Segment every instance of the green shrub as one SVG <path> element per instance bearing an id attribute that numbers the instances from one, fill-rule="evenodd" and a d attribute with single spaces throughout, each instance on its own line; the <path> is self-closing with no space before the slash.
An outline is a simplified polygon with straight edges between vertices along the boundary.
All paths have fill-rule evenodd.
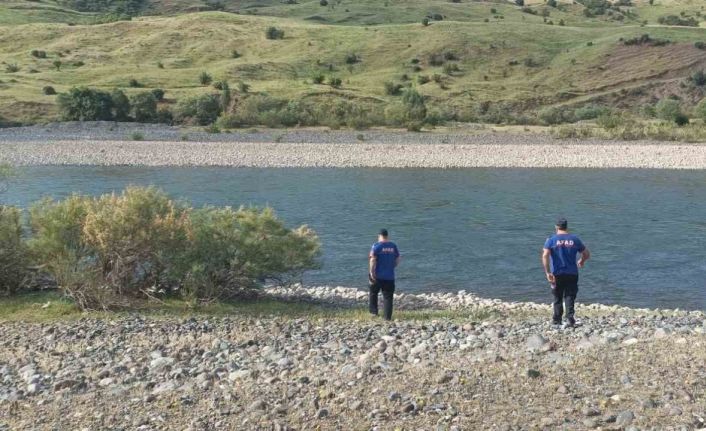
<path id="1" fill-rule="evenodd" d="M 126 94 L 122 90 L 118 89 L 114 89 L 111 93 L 112 107 L 112 119 L 119 121 L 129 121 L 130 117 L 130 112 L 131 108 L 130 101 Z"/>
<path id="2" fill-rule="evenodd" d="M 679 126 L 683 126 L 689 124 L 689 117 L 682 113 L 680 113 L 675 117 L 674 122 Z"/>
<path id="3" fill-rule="evenodd" d="M 36 58 L 43 59 L 45 59 L 47 56 L 46 52 L 42 50 L 32 50 L 31 53 L 32 56 Z"/>
<path id="4" fill-rule="evenodd" d="M 270 40 L 284 39 L 284 30 L 279 29 L 276 27 L 271 26 L 266 29 L 266 38 Z"/>
<path id="5" fill-rule="evenodd" d="M 62 64 L 63 63 L 59 60 L 54 60 L 52 63 L 52 64 L 57 71 L 60 71 Z"/>
<path id="6" fill-rule="evenodd" d="M 248 93 L 250 88 L 250 87 L 247 83 L 241 82 L 239 82 L 238 85 L 238 90 L 242 93 Z"/>
<path id="7" fill-rule="evenodd" d="M 619 115 L 615 114 L 606 113 L 600 115 L 597 119 L 596 123 L 600 127 L 607 130 L 615 129 L 623 125 L 624 121 L 623 117 Z"/>
<path id="8" fill-rule="evenodd" d="M 28 251 L 22 236 L 21 210 L 18 208 L 0 205 L 0 294 L 11 294 L 16 292 L 25 286 L 28 277 L 28 269 L 30 265 Z"/>
<path id="9" fill-rule="evenodd" d="M 671 99 L 661 99 L 657 104 L 655 108 L 656 112 L 658 118 L 669 121 L 675 121 L 680 114 L 682 114 L 681 108 L 679 102 L 675 100 Z"/>
<path id="10" fill-rule="evenodd" d="M 206 86 L 210 84 L 212 81 L 212 76 L 206 72 L 204 70 L 199 76 L 199 81 L 201 84 L 202 85 Z"/>
<path id="11" fill-rule="evenodd" d="M 341 78 L 340 78 L 332 76 L 330 78 L 329 76 L 328 83 L 329 85 L 335 88 L 339 88 L 341 86 L 342 82 Z"/>
<path id="12" fill-rule="evenodd" d="M 705 85 L 706 85 L 706 75 L 703 70 L 702 70 L 695 72 L 691 75 L 690 80 L 695 86 L 697 86 L 701 87 Z"/>
<path id="13" fill-rule="evenodd" d="M 417 123 L 422 123 L 426 120 L 427 111 L 424 99 L 416 90 L 409 88 L 403 94 L 400 103 L 395 103 L 388 106 L 385 110 L 385 118 L 389 125 L 396 126 L 401 126 L 408 127 Z"/>
<path id="14" fill-rule="evenodd" d="M 698 27 L 700 21 L 693 17 L 682 17 L 675 15 L 668 15 L 666 16 L 662 16 L 658 18 L 658 23 L 663 25 L 676 26 L 681 26 Z"/>
<path id="15" fill-rule="evenodd" d="M 317 74 L 313 76 L 312 79 L 313 84 L 321 84 L 324 82 L 325 78 L 326 77 L 322 74 Z"/>
<path id="16" fill-rule="evenodd" d="M 706 122 L 706 97 L 705 97 L 696 105 L 693 112 L 695 117 L 700 119 Z"/>
<path id="17" fill-rule="evenodd" d="M 541 122 L 545 125 L 555 125 L 570 122 L 572 122 L 573 119 L 569 113 L 566 108 L 558 107 L 548 107 L 541 109 L 538 113 L 538 117 Z"/>
<path id="18" fill-rule="evenodd" d="M 202 95 L 202 96 L 186 99 L 179 101 L 175 109 L 175 117 L 179 122 L 196 124 L 204 126 L 212 123 L 217 119 L 221 112 L 221 105 L 219 96 L 209 95 Z"/>
<path id="19" fill-rule="evenodd" d="M 397 84 L 393 82 L 384 82 L 385 94 L 394 96 L 400 94 L 403 87 L 401 84 Z"/>
<path id="20" fill-rule="evenodd" d="M 698 41 L 694 43 L 695 48 L 702 50 L 706 50 L 706 42 L 700 41 Z"/>
<path id="21" fill-rule="evenodd" d="M 144 92 L 133 95 L 130 99 L 131 109 L 131 114 L 135 121 L 146 123 L 155 122 L 157 119 L 157 100 L 152 92 Z"/>
<path id="22" fill-rule="evenodd" d="M 425 17 L 426 18 L 423 18 L 421 22 L 424 27 L 425 25 L 425 27 L 429 25 L 430 24 L 430 20 L 429 19 Z"/>
<path id="23" fill-rule="evenodd" d="M 417 78 L 417 80 L 418 84 L 422 85 L 427 83 L 430 82 L 431 78 L 429 76 L 423 75 L 419 75 Z"/>
<path id="24" fill-rule="evenodd" d="M 131 78 L 128 83 L 128 86 L 132 88 L 138 88 L 142 87 L 142 85 L 137 79 Z"/>
<path id="25" fill-rule="evenodd" d="M 515 4 L 518 6 L 524 6 L 525 4 L 524 0 L 515 0 Z"/>
<path id="26" fill-rule="evenodd" d="M 17 64 L 11 63 L 13 64 L 7 64 L 5 67 L 6 74 L 7 73 L 15 73 L 20 71 L 21 70 L 19 66 Z"/>
<path id="27" fill-rule="evenodd" d="M 138 131 L 137 131 L 130 133 L 130 139 L 134 141 L 142 141 L 145 139 L 144 134 Z"/>
<path id="28" fill-rule="evenodd" d="M 192 299 L 207 299 L 231 297 L 244 289 L 256 287 L 264 280 L 284 282 L 317 265 L 320 245 L 316 234 L 304 226 L 293 230 L 287 229 L 271 210 L 216 208 L 209 207 L 195 210 L 184 203 L 175 201 L 154 188 L 128 188 L 122 194 L 97 197 L 73 196 L 61 201 L 44 200 L 30 209 L 30 224 L 33 235 L 29 245 L 49 275 L 53 277 L 62 290 L 84 309 L 104 309 L 139 303 L 150 297 L 171 293 Z"/>
<path id="29" fill-rule="evenodd" d="M 113 100 L 110 94 L 102 91 L 81 87 L 74 87 L 67 93 L 59 94 L 57 101 L 61 118 L 66 121 L 88 121 L 113 120 Z"/>
<path id="30" fill-rule="evenodd" d="M 588 120 L 595 119 L 602 115 L 610 113 L 610 109 L 604 106 L 594 105 L 586 105 L 575 110 L 574 115 L 575 119 L 579 121 L 584 120 Z"/>
<path id="31" fill-rule="evenodd" d="M 453 63 L 445 63 L 442 69 L 445 74 L 450 76 L 461 71 L 457 64 Z"/>
<path id="32" fill-rule="evenodd" d="M 160 88 L 156 88 L 152 90 L 151 91 L 152 94 L 158 102 L 162 102 L 164 100 L 165 90 L 164 90 Z"/>
<path id="33" fill-rule="evenodd" d="M 173 124 L 173 116 L 172 111 L 165 107 L 161 108 L 157 111 L 156 123 L 165 124 L 169 125 Z"/>
<path id="34" fill-rule="evenodd" d="M 44 87 L 43 87 L 42 91 L 44 95 L 56 95 L 57 93 L 53 86 L 46 86 Z"/>
<path id="35" fill-rule="evenodd" d="M 239 294 L 242 290 L 257 287 L 261 280 L 275 280 L 282 284 L 298 278 L 305 270 L 317 267 L 320 253 L 320 244 L 316 234 L 305 226 L 292 230 L 286 228 L 272 210 L 217 208 L 208 207 L 191 213 L 191 244 L 184 259 L 189 265 L 184 286 L 185 296 L 197 299 L 227 298 Z"/>
<path id="36" fill-rule="evenodd" d="M 359 62 L 360 60 L 360 58 L 354 53 L 350 53 L 352 54 L 347 54 L 345 58 L 345 63 L 348 64 L 354 64 Z"/>
<path id="37" fill-rule="evenodd" d="M 319 4 L 323 7 L 328 6 L 328 0 L 320 0 Z"/>

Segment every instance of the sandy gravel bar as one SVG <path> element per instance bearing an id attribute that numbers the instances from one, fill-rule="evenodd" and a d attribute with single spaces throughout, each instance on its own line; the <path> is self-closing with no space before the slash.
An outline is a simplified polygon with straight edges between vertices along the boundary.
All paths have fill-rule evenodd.
<path id="1" fill-rule="evenodd" d="M 43 141 L 5 142 L 0 144 L 0 162 L 19 166 L 34 165 L 124 165 L 147 166 L 222 166 L 245 167 L 319 167 L 442 168 L 503 167 L 545 168 L 553 167 L 613 168 L 706 169 L 706 146 L 697 144 L 575 144 L 564 144 L 559 141 L 552 144 L 421 144 L 349 143 L 324 144 L 320 143 L 253 143 L 219 142 L 111 141 L 81 140 L 77 141 Z"/>

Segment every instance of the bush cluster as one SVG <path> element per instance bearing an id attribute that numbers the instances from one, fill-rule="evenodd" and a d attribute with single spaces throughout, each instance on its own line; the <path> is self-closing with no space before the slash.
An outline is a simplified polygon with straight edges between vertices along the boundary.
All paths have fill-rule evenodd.
<path id="1" fill-rule="evenodd" d="M 623 40 L 623 44 L 627 46 L 640 45 L 657 46 L 661 46 L 668 45 L 672 41 L 664 39 L 654 39 L 649 36 L 649 34 L 644 34 L 636 38 L 627 39 Z"/>
<path id="2" fill-rule="evenodd" d="M 134 95 L 132 98 L 128 98 L 122 90 L 116 89 L 109 93 L 99 90 L 82 87 L 74 87 L 67 93 L 60 93 L 57 99 L 61 118 L 66 121 L 126 121 L 133 120 L 141 122 L 166 122 L 172 116 L 165 110 L 157 111 L 157 100 L 154 94 L 150 91 Z"/>
<path id="3" fill-rule="evenodd" d="M 47 273 L 82 309 L 103 309 L 129 305 L 152 296 L 175 295 L 195 300 L 233 297 L 243 290 L 255 287 L 265 280 L 287 281 L 316 266 L 320 247 L 316 234 L 304 226 L 297 229 L 287 229 L 271 209 L 240 209 L 208 207 L 197 209 L 171 199 L 165 193 L 153 188 L 129 188 L 119 195 L 112 194 L 99 197 L 73 196 L 60 201 L 45 200 L 33 206 L 30 211 L 31 237 L 27 245 Z"/>
<path id="4" fill-rule="evenodd" d="M 284 39 L 284 30 L 282 30 L 276 27 L 271 26 L 266 29 L 266 38 L 270 40 Z"/>
<path id="5" fill-rule="evenodd" d="M 14 207 L 0 205 L 0 294 L 9 294 L 14 293 L 23 288 L 27 280 L 29 264 L 29 257 L 26 245 L 22 239 L 22 234 L 21 213 L 19 209 Z"/>
<path id="6" fill-rule="evenodd" d="M 676 15 L 668 15 L 666 16 L 662 16 L 658 18 L 658 23 L 664 25 L 676 26 L 680 26 L 699 27 L 699 20 L 693 17 L 683 17 Z"/>

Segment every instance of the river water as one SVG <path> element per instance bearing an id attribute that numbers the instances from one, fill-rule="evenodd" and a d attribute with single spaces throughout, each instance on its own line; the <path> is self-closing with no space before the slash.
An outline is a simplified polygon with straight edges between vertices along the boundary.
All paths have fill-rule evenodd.
<path id="1" fill-rule="evenodd" d="M 647 307 L 706 309 L 706 171 L 541 169 L 467 169 L 463 170 L 405 169 L 300 169 L 92 167 L 23 167 L 0 200 L 24 206 L 44 196 L 60 198 L 75 192 L 94 194 L 118 191 L 128 185 L 154 185 L 198 205 L 272 205 L 289 226 L 306 223 L 318 232 L 323 242 L 323 268 L 306 274 L 306 284 L 366 287 L 367 253 L 380 227 L 387 227 L 404 255 L 398 274 L 398 291 L 416 292 L 469 290 L 482 296 L 520 301 L 547 301 L 550 293 L 540 265 L 540 251 L 558 216 L 567 217 L 572 231 L 580 235 L 594 255 L 581 275 L 579 301 Z"/>

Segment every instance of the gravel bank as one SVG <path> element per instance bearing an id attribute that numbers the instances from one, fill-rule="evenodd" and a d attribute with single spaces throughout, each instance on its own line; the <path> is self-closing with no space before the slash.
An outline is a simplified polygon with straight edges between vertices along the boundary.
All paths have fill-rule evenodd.
<path id="1" fill-rule="evenodd" d="M 483 132 L 478 134 L 409 133 L 377 130 L 360 132 L 311 129 L 240 131 L 234 133 L 210 134 L 204 132 L 157 125 L 143 125 L 112 123 L 59 123 L 22 128 L 0 129 L 0 161 L 17 165 L 108 165 L 273 167 L 364 167 L 423 168 L 522 167 L 533 168 L 550 167 L 690 169 L 706 169 L 706 145 L 665 143 L 647 141 L 625 142 L 590 140 L 557 140 L 546 135 L 535 134 L 519 135 Z M 131 132 L 139 131 L 148 141 L 128 141 Z"/>
<path id="2" fill-rule="evenodd" d="M 355 144 L 243 143 L 185 142 L 68 141 L 27 142 L 5 142 L 0 144 L 0 161 L 18 166 L 31 165 L 125 165 L 148 166 L 221 166 L 244 167 L 311 167 L 350 168 L 355 167 L 432 168 L 513 167 L 539 168 L 544 167 L 617 168 L 706 169 L 706 146 L 694 145 L 619 145 L 565 144 L 402 144 L 359 143 Z"/>
<path id="3" fill-rule="evenodd" d="M 538 429 L 701 429 L 706 427 L 706 329 L 703 312 L 629 310 L 616 307 L 579 307 L 584 324 L 574 330 L 555 330 L 546 325 L 546 316 L 532 316 L 538 304 L 506 304 L 461 293 L 457 295 L 420 295 L 411 302 L 454 303 L 461 317 L 454 320 L 395 321 L 262 317 L 163 319 L 134 316 L 38 324 L 5 323 L 0 325 L 0 429 L 131 429 L 135 430 L 290 429 L 433 429 L 456 430 L 479 429 L 519 430 Z M 360 293 L 346 288 L 270 289 L 269 295 L 292 297 L 308 296 L 345 306 Z"/>

